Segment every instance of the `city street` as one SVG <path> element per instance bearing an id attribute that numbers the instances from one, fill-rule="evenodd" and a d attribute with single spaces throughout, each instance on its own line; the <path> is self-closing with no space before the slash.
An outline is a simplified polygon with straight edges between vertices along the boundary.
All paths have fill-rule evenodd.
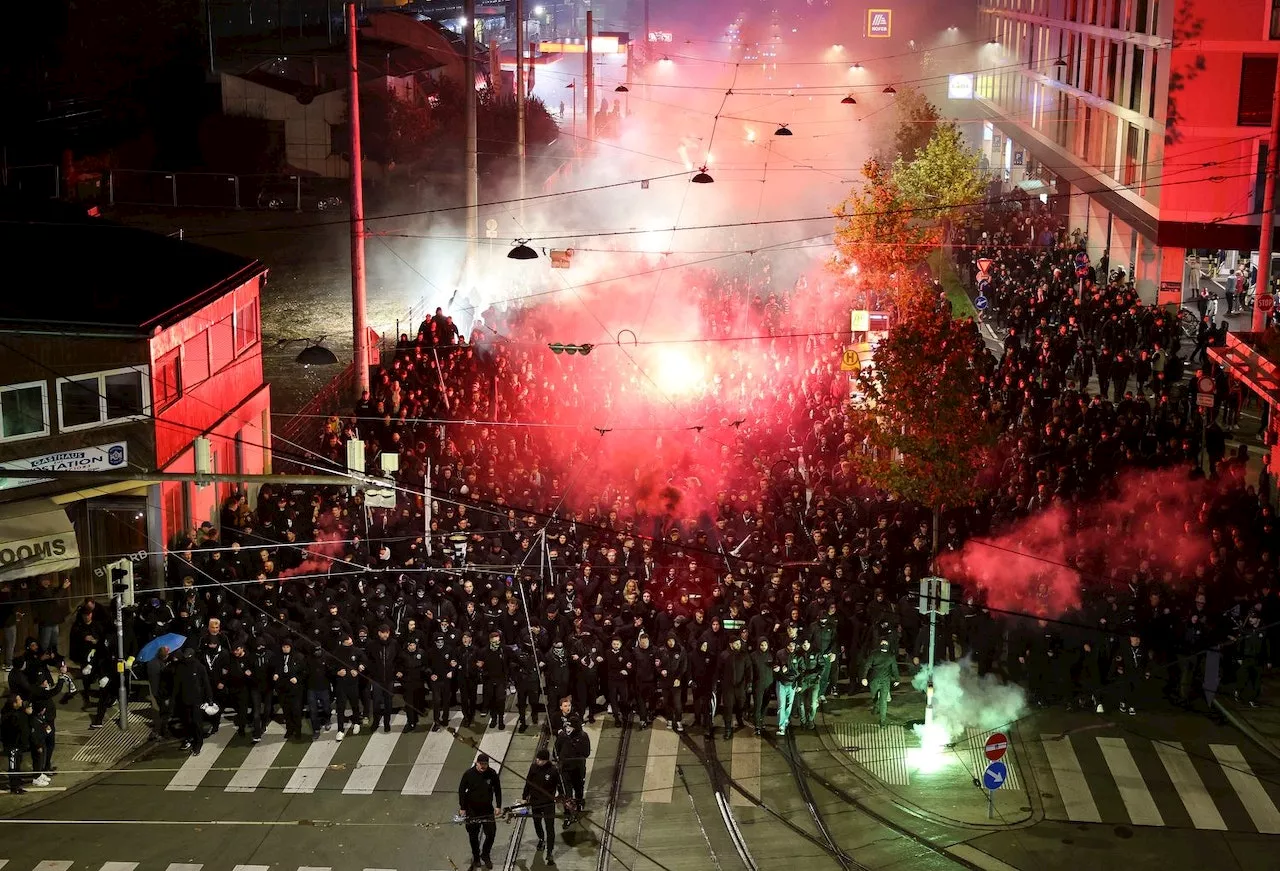
<path id="1" fill-rule="evenodd" d="M 1280 763 L 1236 732 L 1196 714 L 1167 712 L 1126 717 L 1046 710 L 1031 714 L 1012 728 L 1008 787 L 994 795 L 994 819 L 987 820 L 985 793 L 971 785 L 985 733 L 959 739 L 927 773 L 908 761 L 917 740 L 901 723 L 921 702 L 911 693 L 896 701 L 888 730 L 866 725 L 865 696 L 830 702 L 820 733 L 795 737 L 796 769 L 788 763 L 788 743 L 739 730 L 732 742 L 677 735 L 660 722 L 650 729 L 623 733 L 607 716 L 587 727 L 594 749 L 588 768 L 588 814 L 564 835 L 554 857 L 558 868 L 791 869 L 802 861 L 806 868 L 1069 869 L 1106 858 L 1130 868 L 1164 868 L 1195 858 L 1189 867 L 1274 868 L 1275 836 L 1280 835 Z M 225 723 L 197 757 L 159 744 L 133 763 L 4 821 L 4 871 L 262 871 L 266 869 L 453 869 L 467 866 L 466 834 L 454 823 L 457 781 L 479 748 L 501 763 L 504 804 L 515 804 L 540 733 L 516 733 L 513 713 L 506 729 L 403 733 L 399 716 L 391 731 L 285 743 L 278 723 L 254 746 Z M 493 859 L 497 867 L 542 868 L 531 825 L 518 820 L 499 824 Z"/>

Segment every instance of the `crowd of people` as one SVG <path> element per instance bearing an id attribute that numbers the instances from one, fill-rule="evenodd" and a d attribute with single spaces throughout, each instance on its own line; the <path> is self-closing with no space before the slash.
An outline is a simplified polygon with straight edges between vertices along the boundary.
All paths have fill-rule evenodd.
<path id="1" fill-rule="evenodd" d="M 476 723 L 503 730 L 509 700 L 520 731 L 544 725 L 556 735 L 562 772 L 585 754 L 580 727 L 604 713 L 647 728 L 657 717 L 731 738 L 737 728 L 809 729 L 832 696 L 871 689 L 880 723 L 902 662 L 920 663 L 928 630 L 917 609 L 919 581 L 935 567 L 930 513 L 860 482 L 850 457 L 863 443 L 845 411 L 852 385 L 839 363 L 847 332 L 826 326 L 856 307 L 855 289 L 819 276 L 779 289 L 756 273 L 702 273 L 683 290 L 702 335 L 726 340 L 722 352 L 704 355 L 705 385 L 680 401 L 651 388 L 643 349 L 567 357 L 546 350 L 563 325 L 554 306 L 490 309 L 466 338 L 441 309 L 399 344 L 351 414 L 332 417 L 321 443 L 280 459 L 345 467 L 349 441 L 364 443 L 368 472 L 381 474 L 383 455 L 395 455 L 395 508 L 374 508 L 349 487 L 273 487 L 228 495 L 220 521 L 193 532 L 168 558 L 166 592 L 149 594 L 126 616 L 131 652 L 170 632 L 190 640 L 133 665 L 157 699 L 156 734 L 175 734 L 196 754 L 207 732 L 229 718 L 246 741 L 258 741 L 271 717 L 280 717 L 292 739 L 391 727 L 392 710 L 403 708 L 407 730 Z M 990 607 L 980 582 L 958 586 L 956 606 L 939 624 L 940 658 L 971 657 L 977 669 L 1025 683 L 1036 701 L 1134 713 L 1163 696 L 1189 706 L 1221 683 L 1255 703 L 1279 622 L 1270 477 L 1246 484 L 1247 450 L 1226 451 L 1246 396 L 1209 362 L 1185 360 L 1174 313 L 1141 303 L 1131 282 L 1074 274 L 1078 243 L 1050 213 L 993 210 L 958 236 L 957 261 L 990 300 L 986 324 L 970 323 L 973 365 L 983 372 L 982 407 L 1000 435 L 989 495 L 944 513 L 936 547 L 957 554 L 975 537 L 994 536 L 1055 505 L 1077 524 L 1126 470 L 1159 470 L 1212 483 L 1182 530 L 1206 541 L 1203 563 L 1171 562 L 1166 538 L 1135 520 L 1120 549 L 1068 555 L 1082 583 L 1079 602 L 1050 612 L 1033 592 L 1016 607 Z M 90 600 L 73 617 L 67 652 L 102 723 L 115 695 L 114 614 Z M 55 645 L 35 639 L 23 655 L 28 700 L 44 706 L 71 678 Z M 1203 416 L 1186 384 L 1200 373 L 1215 379 L 1217 401 Z M 5 713 L 5 749 L 12 729 L 36 730 L 37 716 Z M 581 802 L 581 783 L 565 790 Z"/>

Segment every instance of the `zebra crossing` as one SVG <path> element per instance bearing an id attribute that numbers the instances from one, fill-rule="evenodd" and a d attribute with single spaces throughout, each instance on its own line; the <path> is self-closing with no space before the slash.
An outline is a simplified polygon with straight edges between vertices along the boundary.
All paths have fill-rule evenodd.
<path id="1" fill-rule="evenodd" d="M 1041 783 L 1047 817 L 1084 822 L 1280 834 L 1280 782 L 1267 772 L 1259 773 L 1238 745 L 1227 744 L 1196 744 L 1131 737 L 1070 734 L 1039 736 L 1044 758 Z"/>
<path id="2" fill-rule="evenodd" d="M 508 713 L 504 729 L 491 728 L 461 729 L 461 715 L 453 715 L 448 730 L 403 732 L 403 715 L 393 716 L 391 732 L 371 728 L 337 741 L 334 732 L 322 733 L 318 741 L 286 742 L 282 725 L 270 723 L 261 741 L 253 745 L 225 726 L 205 740 L 200 756 L 165 752 L 142 763 L 142 770 L 153 768 L 167 793 L 190 793 L 213 790 L 231 794 L 278 792 L 288 795 L 335 794 L 352 797 L 395 794 L 414 797 L 453 793 L 460 776 L 480 752 L 487 753 L 498 771 L 517 742 L 527 742 L 519 758 L 531 758 L 539 735 L 537 727 L 521 735 L 515 731 L 516 714 Z M 647 730 L 632 729 L 629 754 L 632 759 L 644 758 L 644 777 L 639 802 L 669 804 L 674 800 L 678 757 L 684 752 L 679 735 L 660 719 Z M 721 757 L 731 775 L 754 794 L 760 793 L 765 741 L 741 729 L 731 742 L 721 744 Z M 615 761 L 610 750 L 602 760 L 599 751 L 603 729 L 616 736 L 616 727 L 601 721 L 583 724 L 593 750 L 587 761 L 587 787 L 608 785 Z"/>

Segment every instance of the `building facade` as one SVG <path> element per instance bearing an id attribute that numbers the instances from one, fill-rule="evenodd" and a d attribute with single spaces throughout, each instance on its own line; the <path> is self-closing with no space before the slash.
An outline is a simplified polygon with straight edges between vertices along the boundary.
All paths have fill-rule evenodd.
<path id="1" fill-rule="evenodd" d="M 93 218 L 49 223 L 12 224 L 0 238 L 0 247 L 14 264 L 37 257 L 43 265 L 41 291 L 8 295 L 0 305 L 0 580 L 38 583 L 50 576 L 71 578 L 73 598 L 107 593 L 110 565 L 127 558 L 138 587 L 163 585 L 164 551 L 205 521 L 218 523 L 220 507 L 235 485 L 159 481 L 154 473 L 193 472 L 192 442 L 198 435 L 210 438 L 217 472 L 259 474 L 270 471 L 270 390 L 262 375 L 259 296 L 266 272 L 263 264 L 171 238 Z"/>
<path id="2" fill-rule="evenodd" d="M 1187 285 L 1187 249 L 1256 251 L 1270 113 L 1280 41 L 1280 1 L 1244 0 L 1225 4 L 1203 0 L 979 0 L 979 32 L 991 40 L 978 48 L 976 99 L 986 114 L 983 155 L 1007 187 L 1039 181 L 1067 200 L 1070 228 L 1086 232 L 1092 259 L 1126 269 L 1147 302 L 1178 303 Z"/>

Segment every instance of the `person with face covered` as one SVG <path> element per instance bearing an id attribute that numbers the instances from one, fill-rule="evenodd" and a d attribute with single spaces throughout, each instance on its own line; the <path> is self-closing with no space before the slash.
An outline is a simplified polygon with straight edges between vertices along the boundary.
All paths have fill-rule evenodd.
<path id="1" fill-rule="evenodd" d="M 754 711 L 754 721 L 755 734 L 759 736 L 764 733 L 764 721 L 771 691 L 775 682 L 775 657 L 770 648 L 767 637 L 761 637 L 757 642 L 757 646 L 750 654 L 750 679 Z"/>
<path id="2" fill-rule="evenodd" d="M 448 725 L 449 707 L 452 693 L 451 689 L 457 666 L 457 662 L 447 642 L 446 634 L 438 631 L 434 636 L 426 657 L 426 681 L 430 691 L 433 716 L 432 732 Z"/>
<path id="3" fill-rule="evenodd" d="M 488 714 L 488 727 L 505 730 L 504 712 L 510 668 L 508 653 L 502 644 L 502 637 L 500 631 L 494 630 L 489 635 L 487 648 L 476 655 L 475 667 L 482 687 L 482 711 Z"/>
<path id="4" fill-rule="evenodd" d="M 555 739 L 555 751 L 560 767 L 565 793 L 570 796 L 579 812 L 585 810 L 585 802 L 584 795 L 587 760 L 591 757 L 591 738 L 583 731 L 581 717 L 572 714 L 565 722 Z"/>
<path id="5" fill-rule="evenodd" d="M 574 664 L 574 688 L 575 706 L 585 715 L 587 723 L 595 723 L 594 710 L 596 701 L 600 694 L 600 666 L 605 662 L 599 639 L 583 625 L 575 634 L 572 640 L 571 659 Z"/>
<path id="6" fill-rule="evenodd" d="M 571 694 L 572 682 L 572 672 L 568 649 L 562 640 L 557 639 L 551 646 L 549 654 L 541 663 L 542 672 L 546 687 L 548 710 L 561 699 Z"/>
<path id="7" fill-rule="evenodd" d="M 747 683 L 751 665 L 750 657 L 744 649 L 741 637 L 735 634 L 731 638 L 727 648 L 719 654 L 717 666 L 717 681 L 719 692 L 719 703 L 724 725 L 724 739 L 732 739 L 735 723 L 738 727 L 744 725 L 744 711 L 746 703 Z M 709 726 L 709 734 L 714 732 L 713 726 Z"/>
<path id="8" fill-rule="evenodd" d="M 896 656 L 890 649 L 888 639 L 880 639 L 877 651 L 866 660 L 862 669 L 861 684 L 870 690 L 874 709 L 879 726 L 883 728 L 887 721 L 887 709 L 890 698 L 890 689 L 898 687 L 900 680 L 900 674 Z"/>
<path id="9" fill-rule="evenodd" d="M 533 642 L 529 638 L 527 630 L 522 630 L 516 634 L 523 639 L 512 649 L 509 658 L 512 681 L 516 695 L 516 708 L 518 716 L 517 730 L 523 734 L 528 728 L 529 722 L 526 718 L 526 709 L 535 727 L 539 722 L 537 708 L 540 691 L 537 657 Z"/>
<path id="10" fill-rule="evenodd" d="M 689 663 L 688 658 L 675 633 L 669 631 L 665 637 L 663 646 L 657 657 L 657 681 L 663 697 L 663 702 L 673 730 L 677 732 L 683 732 L 684 700 Z"/>
<path id="11" fill-rule="evenodd" d="M 456 665 L 453 670 L 455 683 L 460 699 L 460 704 L 464 726 L 470 727 L 474 720 L 477 707 L 477 696 L 479 684 L 479 678 L 476 668 L 477 658 L 480 652 L 474 642 L 473 634 L 469 629 L 461 633 L 459 645 L 454 654 Z"/>
<path id="12" fill-rule="evenodd" d="M 717 659 L 715 654 L 711 649 L 711 641 L 701 639 L 689 657 L 689 671 L 694 709 L 694 726 L 714 730 L 714 725 L 712 721 L 714 708 Z"/>
<path id="13" fill-rule="evenodd" d="M 604 667 L 607 678 L 607 696 L 615 721 L 619 725 L 630 719 L 631 691 L 631 682 L 634 672 L 632 652 L 624 649 L 623 638 L 616 636 L 611 639 L 609 648 L 604 655 Z"/>
<path id="14" fill-rule="evenodd" d="M 338 729 L 337 740 L 342 740 L 347 731 L 347 711 L 349 706 L 351 714 L 350 734 L 359 734 L 361 716 L 359 682 L 361 675 L 369 668 L 365 652 L 355 645 L 353 637 L 349 634 L 345 634 L 331 662 Z"/>

